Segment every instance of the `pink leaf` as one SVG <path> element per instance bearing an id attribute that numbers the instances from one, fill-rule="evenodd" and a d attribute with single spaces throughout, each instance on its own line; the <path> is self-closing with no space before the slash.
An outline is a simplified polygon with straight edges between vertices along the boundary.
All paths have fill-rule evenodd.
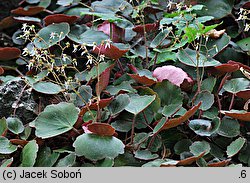
<path id="1" fill-rule="evenodd" d="M 98 30 L 103 32 L 108 35 L 110 35 L 110 27 L 112 27 L 112 38 L 111 38 L 114 43 L 116 43 L 123 42 L 123 41 L 125 38 L 125 30 L 117 26 L 116 24 L 108 22 L 109 21 L 104 21 L 102 24 L 98 25 Z"/>
<path id="2" fill-rule="evenodd" d="M 153 77 L 157 78 L 158 81 L 168 80 L 169 81 L 173 84 L 179 86 L 183 83 L 185 79 L 190 83 L 194 83 L 193 82 L 192 78 L 189 77 L 187 73 L 180 68 L 178 68 L 174 66 L 168 65 L 170 66 L 165 66 L 156 68 L 153 73 Z"/>

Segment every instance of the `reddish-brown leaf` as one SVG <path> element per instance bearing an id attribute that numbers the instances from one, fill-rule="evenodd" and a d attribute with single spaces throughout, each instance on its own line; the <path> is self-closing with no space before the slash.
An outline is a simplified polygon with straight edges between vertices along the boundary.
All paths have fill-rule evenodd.
<path id="1" fill-rule="evenodd" d="M 178 118 L 174 118 L 167 121 L 159 131 L 165 130 L 171 128 L 175 127 L 186 121 L 192 116 L 194 115 L 197 110 L 198 110 L 201 105 L 201 101 L 200 103 L 195 106 L 194 106 L 189 110 L 182 116 Z"/>
<path id="2" fill-rule="evenodd" d="M 110 27 L 112 30 L 112 41 L 115 43 L 123 42 L 125 38 L 125 29 L 123 29 L 117 26 L 116 24 L 108 22 L 109 21 L 104 21 L 103 23 L 98 25 L 98 30 L 103 32 L 108 35 L 110 35 Z"/>
<path id="3" fill-rule="evenodd" d="M 158 81 L 168 80 L 169 81 L 173 84 L 177 86 L 179 86 L 184 82 L 185 78 L 187 82 L 192 83 L 194 83 L 193 82 L 192 78 L 189 77 L 187 73 L 180 68 L 170 65 L 166 66 L 164 66 L 156 68 L 153 72 L 153 77 L 157 78 Z"/>
<path id="4" fill-rule="evenodd" d="M 231 64 L 237 64 L 241 67 L 244 67 L 242 68 L 248 71 L 250 71 L 250 67 L 239 62 L 233 61 L 231 60 L 226 63 Z"/>
<path id="5" fill-rule="evenodd" d="M 195 156 L 191 157 L 181 160 L 177 163 L 177 165 L 182 166 L 186 165 L 190 165 L 205 155 L 205 152 L 201 153 L 199 156 Z"/>
<path id="6" fill-rule="evenodd" d="M 53 23 L 57 23 L 66 22 L 70 24 L 72 24 L 76 22 L 79 17 L 78 16 L 74 16 L 73 14 L 73 16 L 62 14 L 53 14 L 55 15 L 50 15 L 46 16 L 43 20 L 45 24 L 45 26 L 47 26 Z"/>
<path id="7" fill-rule="evenodd" d="M 14 26 L 16 23 L 12 16 L 8 16 L 10 17 L 7 17 L 1 20 L 0 23 L 0 30 L 8 28 Z"/>
<path id="8" fill-rule="evenodd" d="M 248 99 L 246 100 L 250 99 L 250 90 L 243 90 L 245 91 L 241 91 L 237 93 L 236 92 L 236 96 L 241 97 L 239 98 Z"/>
<path id="9" fill-rule="evenodd" d="M 240 113 L 229 112 L 228 110 L 228 112 L 224 111 L 223 113 L 225 113 L 225 115 L 242 121 L 250 122 L 250 112 Z"/>
<path id="10" fill-rule="evenodd" d="M 146 33 L 149 33 L 155 31 L 159 29 L 159 24 L 158 22 L 156 23 L 142 25 L 138 25 L 133 28 L 133 32 L 134 31 L 143 35 L 144 33 L 144 29 Z"/>
<path id="11" fill-rule="evenodd" d="M 21 53 L 20 49 L 13 47 L 2 47 L 4 48 L 0 48 L 0 60 L 10 60 L 16 58 L 18 58 L 19 57 Z"/>
<path id="12" fill-rule="evenodd" d="M 96 90 L 97 96 L 100 96 L 101 92 L 107 87 L 109 83 L 110 73 L 110 68 L 107 68 L 107 69 L 103 71 L 100 75 L 99 80 L 96 85 Z"/>
<path id="13" fill-rule="evenodd" d="M 103 136 L 113 136 L 115 134 L 115 130 L 110 124 L 104 123 L 93 123 L 87 126 L 89 131 L 90 131 L 95 134 Z"/>
<path id="14" fill-rule="evenodd" d="M 110 47 L 109 47 L 105 45 L 100 45 L 96 47 L 93 51 L 95 54 L 100 54 L 98 53 L 105 55 L 105 56 L 116 60 L 123 56 L 127 51 L 128 53 L 128 49 L 122 50 L 112 44 L 110 44 Z"/>
<path id="15" fill-rule="evenodd" d="M 212 163 L 208 164 L 208 167 L 224 167 L 228 165 L 231 160 L 232 159 L 226 159 L 228 160 L 219 161 L 221 162 Z"/>
<path id="16" fill-rule="evenodd" d="M 234 72 L 238 70 L 240 69 L 238 68 L 240 68 L 238 64 L 234 64 L 226 63 L 227 64 L 223 64 L 213 67 L 220 73 L 224 73 L 222 74 L 227 73 L 229 73 Z"/>
<path id="17" fill-rule="evenodd" d="M 250 9 L 250 2 L 246 2 L 242 7 L 242 8 L 246 9 Z"/>
<path id="18" fill-rule="evenodd" d="M 0 66 L 0 74 L 1 76 L 4 72 L 4 69 Z"/>
<path id="19" fill-rule="evenodd" d="M 88 109 L 93 110 L 97 110 L 98 108 L 98 102 L 94 102 L 96 103 L 87 104 L 89 105 L 83 107 L 80 112 L 79 116 L 83 116 L 88 110 Z M 104 108 L 110 104 L 114 98 L 115 97 L 109 97 L 111 98 L 101 99 L 99 102 L 99 107 L 100 109 Z"/>
<path id="20" fill-rule="evenodd" d="M 150 86 L 156 83 L 156 81 L 145 76 L 141 76 L 137 74 L 127 74 L 132 78 L 138 83 L 145 85 Z"/>
<path id="21" fill-rule="evenodd" d="M 28 7 L 27 9 L 22 7 L 18 7 L 18 8 L 11 11 L 11 13 L 25 16 L 30 16 L 35 15 L 43 11 L 44 9 L 44 7 L 34 6 L 32 7 Z"/>
<path id="22" fill-rule="evenodd" d="M 10 142 L 15 145 L 19 145 L 24 146 L 28 143 L 28 141 L 19 139 L 10 139 Z"/>

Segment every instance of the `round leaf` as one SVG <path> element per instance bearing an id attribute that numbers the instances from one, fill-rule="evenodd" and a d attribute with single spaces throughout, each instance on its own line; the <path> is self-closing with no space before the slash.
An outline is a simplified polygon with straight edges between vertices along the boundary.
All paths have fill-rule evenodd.
<path id="1" fill-rule="evenodd" d="M 101 44 L 102 41 L 109 39 L 109 36 L 102 32 L 103 31 L 98 31 L 90 29 L 86 30 L 85 28 L 80 27 L 76 27 L 74 30 L 69 33 L 68 37 L 73 41 L 80 44 L 86 44 L 88 46 L 93 46 L 95 42 L 97 45 Z"/>
<path id="2" fill-rule="evenodd" d="M 234 137 L 238 136 L 240 133 L 240 125 L 237 120 L 231 118 L 224 116 L 226 117 L 223 117 L 222 121 L 217 133 L 222 136 L 231 138 Z"/>
<path id="3" fill-rule="evenodd" d="M 43 28 L 38 32 L 38 38 L 37 36 L 34 40 L 34 44 L 37 48 L 42 49 L 46 49 L 54 45 L 65 38 L 65 36 L 69 33 L 70 29 L 69 24 L 67 23 L 61 23 L 57 24 L 53 24 Z"/>
<path id="4" fill-rule="evenodd" d="M 196 156 L 198 156 L 204 152 L 205 152 L 205 155 L 209 153 L 211 148 L 210 147 L 209 143 L 205 141 L 197 141 L 193 143 L 189 148 L 191 153 L 195 155 Z"/>
<path id="5" fill-rule="evenodd" d="M 69 167 L 73 166 L 73 163 L 74 165 L 76 159 L 76 155 L 73 153 L 70 154 L 63 158 L 59 160 L 57 164 L 56 163 L 56 167 Z"/>
<path id="6" fill-rule="evenodd" d="M 30 141 L 28 144 L 27 143 L 24 147 L 21 154 L 21 162 L 22 160 L 21 166 L 24 167 L 32 167 L 35 163 L 37 155 L 38 149 L 38 145 L 35 140 Z"/>
<path id="7" fill-rule="evenodd" d="M 55 105 L 53 104 L 46 107 L 43 112 L 40 113 L 38 117 L 33 121 L 35 122 L 36 134 L 37 136 L 43 138 L 47 138 L 59 135 L 68 131 L 72 129 L 74 125 L 78 118 L 79 109 L 78 109 L 71 103 L 62 102 L 60 103 Z"/>
<path id="8" fill-rule="evenodd" d="M 0 136 L 0 154 L 10 154 L 17 150 L 17 146 L 14 145 L 10 143 L 10 142 L 7 138 Z"/>
<path id="9" fill-rule="evenodd" d="M 24 129 L 23 123 L 19 120 L 21 119 L 10 117 L 6 119 L 8 129 L 13 133 L 16 134 L 22 133 Z"/>
<path id="10" fill-rule="evenodd" d="M 38 82 L 34 84 L 33 85 L 32 87 L 35 91 L 46 94 L 57 94 L 63 89 L 60 86 L 51 82 L 39 81 L 41 82 Z"/>
<path id="11" fill-rule="evenodd" d="M 220 121 L 219 118 L 215 118 L 214 120 L 213 118 L 213 121 L 208 120 L 200 119 L 191 120 L 189 124 L 189 126 L 197 135 L 204 136 L 210 136 L 215 133 L 218 129 L 220 125 Z"/>
<path id="12" fill-rule="evenodd" d="M 122 95 L 118 95 L 111 103 L 108 108 L 109 108 L 110 111 L 112 116 L 115 116 L 116 115 L 125 109 L 126 107 L 130 102 L 129 96 L 126 94 L 120 94 Z"/>
<path id="13" fill-rule="evenodd" d="M 199 93 L 196 98 L 194 102 L 195 106 L 196 105 L 200 102 L 202 102 L 201 106 L 200 107 L 201 110 L 205 111 L 211 108 L 214 102 L 214 95 L 212 94 L 208 91 L 203 91 Z"/>
<path id="14" fill-rule="evenodd" d="M 114 137 L 103 136 L 99 136 L 94 134 L 85 134 L 78 136 L 74 143 L 73 142 L 73 147 L 75 147 L 75 151 L 78 157 L 79 156 L 84 156 L 88 159 L 92 160 L 93 161 L 100 160 L 106 158 L 114 158 L 118 156 L 119 154 L 123 154 L 124 152 L 124 144 L 118 139 Z"/>
<path id="15" fill-rule="evenodd" d="M 227 80 L 223 86 L 223 89 L 230 93 L 231 93 L 235 94 L 239 92 L 247 89 L 250 84 L 250 81 L 244 78 L 234 78 L 236 79 Z"/>
<path id="16" fill-rule="evenodd" d="M 183 139 L 179 141 L 175 144 L 174 149 L 175 153 L 178 155 L 179 155 L 184 152 L 189 152 L 189 146 L 193 145 L 192 144 L 192 141 L 189 139 Z"/>
<path id="17" fill-rule="evenodd" d="M 240 151 L 244 144 L 245 144 L 246 140 L 245 138 L 240 137 L 234 141 L 227 147 L 227 152 L 226 150 L 228 157 L 231 157 L 235 155 Z"/>
<path id="18" fill-rule="evenodd" d="M 243 39 L 235 43 L 244 51 L 250 51 L 250 46 L 249 41 L 250 43 L 250 37 Z"/>
<path id="19" fill-rule="evenodd" d="M 124 109 L 131 113 L 135 115 L 136 115 L 145 109 L 154 101 L 156 97 L 155 95 L 151 96 L 147 95 L 142 96 L 136 95 L 134 95 L 130 97 L 130 102 L 126 108 Z"/>
<path id="20" fill-rule="evenodd" d="M 139 150 L 135 152 L 135 158 L 137 158 L 143 160 L 152 160 L 157 158 L 160 156 L 157 154 L 153 154 L 148 150 Z"/>
<path id="21" fill-rule="evenodd" d="M 197 58 L 196 51 L 188 48 L 184 50 L 183 49 L 179 50 L 177 54 L 178 59 L 184 64 L 189 66 L 198 67 L 208 67 L 213 66 L 220 65 L 220 62 L 211 58 L 208 58 L 204 55 L 200 54 L 199 60 L 197 60 Z"/>

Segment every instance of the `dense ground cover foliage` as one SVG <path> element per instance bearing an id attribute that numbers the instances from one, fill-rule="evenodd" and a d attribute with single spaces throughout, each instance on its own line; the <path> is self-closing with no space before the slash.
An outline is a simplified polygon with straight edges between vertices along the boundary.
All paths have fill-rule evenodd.
<path id="1" fill-rule="evenodd" d="M 82 0 L 2 0 L 0 6 L 7 10 L 0 14 L 0 83 L 0 166 L 94 166 L 98 167 L 127 166 L 159 167 L 182 166 L 216 167 L 221 166 L 250 166 L 250 114 L 249 110 L 250 96 L 250 40 L 249 36 L 250 20 L 250 3 L 246 0 L 192 0 L 188 1 L 160 0 L 129 0 L 104 0 L 100 1 Z"/>

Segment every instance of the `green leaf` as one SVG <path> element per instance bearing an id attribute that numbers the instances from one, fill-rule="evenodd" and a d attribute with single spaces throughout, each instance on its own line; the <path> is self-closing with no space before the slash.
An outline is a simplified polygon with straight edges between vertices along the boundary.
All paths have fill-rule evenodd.
<path id="1" fill-rule="evenodd" d="M 7 130 L 7 123 L 5 118 L 4 117 L 0 119 L 0 136 L 4 134 L 3 133 Z"/>
<path id="2" fill-rule="evenodd" d="M 51 153 L 51 149 L 48 147 L 44 147 L 40 149 L 39 148 L 38 154 L 36 160 L 36 162 L 34 166 L 37 167 L 52 167 L 56 162 L 60 155 L 60 153 L 54 152 Z"/>
<path id="3" fill-rule="evenodd" d="M 36 136 L 43 138 L 47 138 L 59 135 L 68 131 L 72 129 L 74 125 L 78 118 L 79 109 L 75 107 L 72 103 L 61 102 L 61 103 L 55 105 L 53 104 L 46 107 L 43 112 L 40 113 L 38 117 L 34 120 L 36 131 Z"/>
<path id="4" fill-rule="evenodd" d="M 204 47 L 203 45 L 201 48 L 201 53 L 209 55 L 210 57 L 214 57 L 215 56 L 223 50 L 228 46 L 231 39 L 227 34 L 223 34 L 221 38 L 217 39 L 215 39 L 209 38 L 206 42 L 205 44 L 205 40 L 203 44 L 207 46 Z"/>
<path id="5" fill-rule="evenodd" d="M 90 29 L 85 30 L 82 28 L 80 28 L 84 30 L 75 30 L 71 31 L 69 35 L 68 36 L 71 40 L 77 43 L 82 44 L 86 44 L 88 46 L 94 46 L 93 42 L 94 43 L 98 44 L 97 45 L 101 44 L 102 41 L 109 39 L 109 36 L 105 34 L 101 31 L 98 31 Z M 79 32 L 82 31 L 83 31 L 83 33 Z M 79 26 L 78 29 L 80 29 Z"/>
<path id="6" fill-rule="evenodd" d="M 156 96 L 154 94 L 153 96 L 149 95 L 140 96 L 138 95 L 132 95 L 130 98 L 130 102 L 125 108 L 125 110 L 135 115 L 139 114 L 139 113 L 145 109 L 155 100 Z"/>
<path id="7" fill-rule="evenodd" d="M 212 121 L 208 120 L 200 119 L 191 120 L 189 124 L 188 124 L 191 130 L 192 129 L 197 135 L 204 136 L 210 136 L 215 133 L 218 129 L 220 125 L 220 119 L 218 118 L 213 119 Z"/>
<path id="8" fill-rule="evenodd" d="M 92 88 L 90 86 L 86 85 L 81 85 L 83 86 L 79 87 L 77 92 L 79 93 L 77 94 L 76 95 L 76 101 L 74 102 L 77 106 L 81 106 L 84 105 L 89 102 L 89 101 L 92 97 Z"/>
<path id="9" fill-rule="evenodd" d="M 152 160 L 157 158 L 160 156 L 157 154 L 153 154 L 148 150 L 139 150 L 135 152 L 135 158 L 137 158 L 143 160 Z"/>
<path id="10" fill-rule="evenodd" d="M 114 13 L 119 12 L 125 16 L 125 17 L 131 14 L 133 10 L 133 8 L 131 4 L 124 0 L 103 0 L 101 1 L 93 2 L 91 6 L 95 12 L 101 13 L 109 15 L 112 14 L 116 14 Z"/>
<path id="11" fill-rule="evenodd" d="M 135 89 L 131 87 L 131 81 L 125 81 L 121 83 L 121 84 L 113 86 L 109 85 L 106 89 L 111 95 L 115 95 L 119 93 L 119 91 L 125 91 L 131 93 L 135 93 L 136 91 Z"/>
<path id="12" fill-rule="evenodd" d="M 61 86 L 58 85 L 51 82 L 44 81 L 41 81 L 34 83 L 32 86 L 33 89 L 38 92 L 46 94 L 57 94 L 62 91 L 62 90 Z"/>
<path id="13" fill-rule="evenodd" d="M 216 19 L 220 19 L 230 14 L 233 8 L 234 2 L 234 0 L 219 0 L 221 1 L 215 0 L 208 0 L 210 1 L 204 0 L 199 0 L 199 4 L 205 5 L 203 9 L 199 11 L 197 11 L 198 15 L 202 16 L 207 15 L 216 17 L 214 18 Z"/>
<path id="14" fill-rule="evenodd" d="M 201 106 L 200 107 L 201 110 L 205 111 L 211 108 L 214 103 L 214 95 L 212 94 L 208 91 L 201 91 L 196 97 L 194 103 L 194 105 L 196 105 L 200 102 L 202 102 Z"/>
<path id="15" fill-rule="evenodd" d="M 238 160 L 239 158 L 240 162 L 242 162 L 249 165 L 247 166 L 250 166 L 250 143 L 248 142 L 246 146 L 243 148 L 239 154 Z"/>
<path id="16" fill-rule="evenodd" d="M 182 107 L 182 104 L 172 104 L 164 106 L 163 111 L 162 109 L 162 113 L 165 117 L 169 118 L 170 117 Z"/>
<path id="17" fill-rule="evenodd" d="M 59 160 L 57 164 L 56 163 L 56 167 L 72 167 L 74 164 L 76 159 L 76 155 L 74 153 L 70 153 L 70 154 Z"/>
<path id="18" fill-rule="evenodd" d="M 203 81 L 201 86 L 201 90 L 206 90 L 210 92 L 211 94 L 213 90 L 216 83 L 216 78 L 214 77 L 209 77 L 204 80 Z"/>
<path id="19" fill-rule="evenodd" d="M 244 51 L 250 51 L 250 37 L 243 39 L 235 43 Z"/>
<path id="20" fill-rule="evenodd" d="M 205 155 L 209 153 L 211 148 L 210 147 L 209 143 L 205 141 L 197 141 L 195 142 L 189 147 L 190 151 L 193 155 L 198 156 L 202 153 L 205 152 Z"/>
<path id="21" fill-rule="evenodd" d="M 159 132 L 159 131 L 164 125 L 167 121 L 167 118 L 165 117 L 163 117 L 157 124 L 154 128 L 153 130 L 153 134 L 155 134 Z"/>
<path id="22" fill-rule="evenodd" d="M 179 155 L 184 152 L 189 152 L 189 146 L 193 145 L 192 144 L 192 141 L 189 139 L 183 139 L 179 141 L 175 144 L 174 149 L 175 153 L 178 155 Z"/>
<path id="23" fill-rule="evenodd" d="M 54 45 L 65 38 L 65 36 L 69 33 L 70 29 L 70 27 L 68 23 L 60 23 L 58 24 L 52 24 L 48 26 L 43 28 L 37 33 L 38 35 L 39 36 L 34 39 L 34 44 L 37 48 L 42 49 L 46 49 Z"/>
<path id="24" fill-rule="evenodd" d="M 75 147 L 75 151 L 77 156 L 84 156 L 88 159 L 92 160 L 93 161 L 100 160 L 104 158 L 114 158 L 118 156 L 119 154 L 123 154 L 124 152 L 124 144 L 120 140 L 115 137 L 104 136 L 100 136 L 93 134 L 83 134 L 79 136 L 78 136 L 74 143 L 73 142 L 73 147 Z"/>
<path id="25" fill-rule="evenodd" d="M 97 162 L 96 167 L 112 167 L 114 164 L 114 159 L 112 158 L 106 158 Z"/>
<path id="26" fill-rule="evenodd" d="M 112 65 L 115 63 L 111 62 L 101 62 L 101 63 L 95 66 L 94 65 L 90 71 L 89 70 L 87 77 L 86 75 L 86 80 L 89 81 L 92 79 L 94 79 L 107 69 L 107 68 L 112 67 Z"/>
<path id="27" fill-rule="evenodd" d="M 169 34 L 170 33 L 169 30 L 165 29 L 166 30 L 161 31 L 152 41 L 150 44 L 151 49 L 152 48 L 155 48 L 159 46 L 165 45 L 166 43 L 170 43 L 170 40 L 167 40 L 166 38 Z"/>
<path id="28" fill-rule="evenodd" d="M 222 136 L 230 138 L 238 136 L 240 133 L 240 125 L 238 121 L 236 120 L 225 116 L 225 117 L 222 118 L 221 124 L 219 128 L 217 133 Z"/>
<path id="29" fill-rule="evenodd" d="M 159 96 L 161 100 L 161 105 L 163 106 L 173 104 L 181 105 L 182 103 L 183 97 L 181 93 L 181 89 L 177 86 L 174 85 L 170 82 L 166 80 L 160 82 L 155 85 L 153 89 Z"/>
<path id="30" fill-rule="evenodd" d="M 248 79 L 242 78 L 234 78 L 236 79 L 227 80 L 223 86 L 223 89 L 230 93 L 231 93 L 235 94 L 239 92 L 247 89 L 250 84 L 250 81 Z"/>
<path id="31" fill-rule="evenodd" d="M 226 150 L 228 157 L 231 157 L 237 154 L 242 148 L 246 141 L 246 139 L 241 137 L 240 137 L 234 141 L 227 147 L 227 152 Z"/>
<path id="32" fill-rule="evenodd" d="M 114 116 L 123 111 L 127 106 L 130 102 L 129 96 L 126 94 L 121 94 L 117 96 L 111 103 L 108 107 L 110 112 L 112 116 Z"/>
<path id="33" fill-rule="evenodd" d="M 0 136 L 0 154 L 10 154 L 17 150 L 17 146 L 14 145 L 10 143 L 10 142 L 7 138 Z"/>
<path id="34" fill-rule="evenodd" d="M 4 160 L 1 162 L 1 166 L 0 167 L 9 167 L 13 162 L 13 158 L 14 160 L 13 156 L 12 158 Z"/>
<path id="35" fill-rule="evenodd" d="M 167 160 L 159 159 L 155 159 L 157 160 L 154 160 L 144 164 L 143 165 L 142 167 L 160 167 L 162 163 L 163 163 Z"/>
<path id="36" fill-rule="evenodd" d="M 22 121 L 21 123 L 20 119 L 12 117 L 8 117 L 6 120 L 8 129 L 9 130 L 13 133 L 15 134 L 19 134 L 23 132 L 24 131 L 24 127 Z"/>
<path id="37" fill-rule="evenodd" d="M 35 140 L 30 141 L 28 144 L 27 143 L 24 147 L 21 154 L 21 163 L 22 161 L 21 166 L 24 167 L 33 167 L 33 166 L 35 163 L 37 156 L 38 149 L 38 145 Z"/>
<path id="38" fill-rule="evenodd" d="M 197 61 L 197 55 L 195 50 L 192 50 L 188 48 L 184 49 L 180 49 L 177 54 L 177 56 L 180 61 L 181 62 L 186 65 L 194 67 L 207 67 L 220 65 L 220 62 L 209 57 L 208 59 L 205 55 L 204 55 L 200 53 L 199 55 L 199 59 Z"/>

